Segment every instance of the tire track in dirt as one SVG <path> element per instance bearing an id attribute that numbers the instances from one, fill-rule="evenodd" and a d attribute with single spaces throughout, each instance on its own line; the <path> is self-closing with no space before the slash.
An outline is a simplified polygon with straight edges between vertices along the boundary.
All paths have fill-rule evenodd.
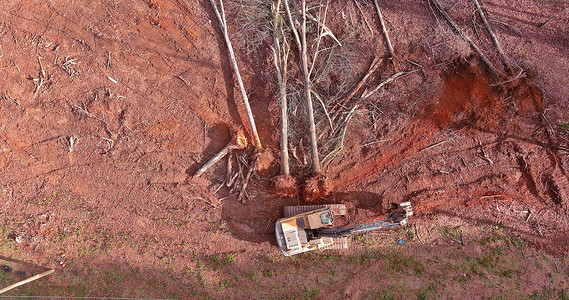
<path id="1" fill-rule="evenodd" d="M 365 162 L 356 162 L 337 173 L 333 183 L 334 187 L 353 188 L 365 180 L 375 177 L 387 170 L 394 170 L 405 161 L 436 144 L 430 140 L 444 128 L 475 130 L 496 135 L 497 148 L 494 153 L 498 164 L 507 163 L 509 157 L 515 160 L 509 166 L 520 171 L 520 181 L 512 174 L 502 173 L 499 168 L 481 168 L 479 172 L 486 172 L 467 183 L 456 184 L 456 188 L 436 179 L 424 181 L 432 186 L 422 187 L 415 184 L 413 191 L 402 191 L 403 195 L 398 194 L 402 201 L 416 200 L 416 211 L 426 213 L 444 205 L 449 207 L 470 206 L 476 203 L 487 202 L 487 198 L 498 197 L 504 201 L 521 198 L 523 202 L 531 206 L 546 208 L 552 207 L 559 212 L 559 208 L 564 208 L 567 191 L 563 184 L 566 178 L 559 169 L 557 161 L 551 154 L 546 142 L 541 142 L 534 137 L 524 137 L 529 135 L 528 130 L 534 130 L 536 125 L 543 124 L 541 117 L 544 108 L 543 99 L 537 89 L 526 78 L 503 88 L 494 88 L 489 84 L 490 79 L 479 67 L 465 63 L 458 63 L 454 68 L 443 75 L 444 85 L 435 97 L 420 109 L 422 113 L 416 118 L 394 138 L 395 142 L 385 145 Z M 517 139 L 530 144 L 518 146 L 515 137 L 513 143 L 518 150 L 516 154 L 499 152 L 500 144 L 513 135 L 520 135 Z M 478 149 L 476 156 L 482 157 L 491 165 L 495 163 L 487 157 L 480 143 L 476 146 L 470 141 L 467 145 L 468 150 Z M 511 98 L 519 118 L 513 118 L 508 115 L 505 99 Z M 531 161 L 526 161 L 523 155 L 534 155 Z M 525 186 L 528 190 L 512 188 L 517 185 Z M 541 158 L 546 158 L 551 164 L 544 165 Z M 534 125 L 534 129 L 523 128 L 530 123 Z M 526 191 L 538 201 L 527 198 Z M 502 133 L 504 127 L 513 130 Z M 462 148 L 452 153 L 463 152 Z M 487 187 L 495 187 L 490 192 Z M 470 173 L 464 176 L 473 178 Z M 439 184 L 438 190 L 433 184 Z M 540 153 L 533 153 L 533 148 Z"/>

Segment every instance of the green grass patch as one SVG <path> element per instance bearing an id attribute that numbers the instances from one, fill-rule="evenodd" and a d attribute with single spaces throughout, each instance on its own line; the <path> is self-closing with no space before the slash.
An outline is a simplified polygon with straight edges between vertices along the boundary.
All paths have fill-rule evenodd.
<path id="1" fill-rule="evenodd" d="M 459 283 L 463 283 L 470 282 L 472 280 L 472 276 L 471 276 L 468 274 L 464 273 L 462 274 L 457 275 L 454 277 L 454 281 Z"/>
<path id="2" fill-rule="evenodd" d="M 386 255 L 385 258 L 386 261 L 390 270 L 397 272 L 401 272 L 405 270 L 409 270 L 413 271 L 417 275 L 422 275 L 425 273 L 426 269 L 424 265 L 410 256 L 400 255 L 391 253 Z"/>
<path id="3" fill-rule="evenodd" d="M 331 263 L 339 263 L 342 258 L 342 256 L 337 254 L 327 254 L 329 255 L 324 255 L 321 257 L 325 260 L 329 261 Z"/>
<path id="4" fill-rule="evenodd" d="M 276 274 L 276 271 L 271 269 L 265 269 L 264 271 L 263 269 L 263 274 L 265 277 L 274 278 Z"/>
<path id="5" fill-rule="evenodd" d="M 209 256 L 209 260 L 213 263 L 214 268 L 217 270 L 221 268 L 225 267 L 229 265 L 236 260 L 234 253 L 224 253 L 226 254 L 221 254 Z"/>
<path id="6" fill-rule="evenodd" d="M 236 286 L 236 282 L 234 280 L 230 279 L 226 279 L 219 282 L 219 288 L 224 289 L 228 288 L 232 288 Z"/>
<path id="7" fill-rule="evenodd" d="M 417 294 L 417 299 L 420 300 L 434 299 L 436 295 L 437 290 L 438 290 L 437 286 L 434 284 L 430 284 L 427 288 L 421 291 Z"/>
<path id="8" fill-rule="evenodd" d="M 542 289 L 535 292 L 530 296 L 530 299 L 551 299 L 554 297 L 555 293 L 555 289 L 550 288 L 546 286 L 543 286 Z"/>
<path id="9" fill-rule="evenodd" d="M 453 227 L 452 227 L 445 226 L 440 229 L 440 233 L 445 236 L 449 237 L 456 240 L 461 240 L 462 233 L 462 229 L 461 226 Z"/>
<path id="10" fill-rule="evenodd" d="M 508 269 L 509 270 L 504 270 L 500 271 L 500 276 L 504 277 L 505 278 L 512 279 L 520 275 L 521 273 L 522 272 L 518 270 Z"/>
<path id="11" fill-rule="evenodd" d="M 520 237 L 516 236 L 512 236 L 508 237 L 508 244 L 517 248 L 522 248 L 527 246 L 528 244 L 527 242 Z"/>
<path id="12" fill-rule="evenodd" d="M 388 290 L 382 289 L 384 290 L 380 290 L 376 289 L 368 292 L 361 297 L 361 299 L 370 300 L 394 300 L 400 298 L 398 297 L 397 297 Z"/>
<path id="13" fill-rule="evenodd" d="M 304 286 L 303 287 L 298 296 L 293 298 L 297 299 L 310 300 L 318 298 L 321 294 L 321 291 L 318 289 L 314 288 L 310 289 Z"/>
<path id="14" fill-rule="evenodd" d="M 420 262 L 414 259 L 413 257 L 402 254 L 395 250 L 380 251 L 378 250 L 369 250 L 364 253 L 357 256 L 352 256 L 348 257 L 346 261 L 349 263 L 354 263 L 356 262 L 362 265 L 364 265 L 377 260 L 382 260 L 386 263 L 388 271 L 395 272 L 401 272 L 407 270 L 411 270 L 417 275 L 423 275 L 426 270 L 425 266 Z"/>
<path id="15" fill-rule="evenodd" d="M 416 237 L 415 233 L 410 226 L 401 226 L 397 228 L 396 232 L 401 235 L 403 235 L 402 239 L 403 238 L 405 238 L 409 240 L 414 240 Z"/>

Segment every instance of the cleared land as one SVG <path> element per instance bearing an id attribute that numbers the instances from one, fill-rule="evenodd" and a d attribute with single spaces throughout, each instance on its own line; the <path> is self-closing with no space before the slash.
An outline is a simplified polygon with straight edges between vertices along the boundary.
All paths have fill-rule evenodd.
<path id="1" fill-rule="evenodd" d="M 0 251 L 13 271 L 0 274 L 3 287 L 53 267 L 57 273 L 11 291 L 6 295 L 37 295 L 176 298 L 321 298 L 326 299 L 365 298 L 569 298 L 568 154 L 569 150 L 569 12 L 564 1 L 494 0 L 481 3 L 485 14 L 508 58 L 513 72 L 509 75 L 472 1 L 440 1 L 443 8 L 501 74 L 495 77 L 429 1 L 379 1 L 395 55 L 390 59 L 373 1 L 308 2 L 309 13 L 322 21 L 333 35 L 324 35 L 318 22 L 308 20 L 309 58 L 319 55 L 310 67 L 317 143 L 328 193 L 316 203 L 346 203 L 352 223 L 381 217 L 393 203 L 412 201 L 415 215 L 407 227 L 354 237 L 349 251 L 331 251 L 284 258 L 274 241 L 274 222 L 282 216 L 282 205 L 305 204 L 301 192 L 294 197 L 281 197 L 271 181 L 280 174 L 280 122 L 279 93 L 274 62 L 271 1 L 225 1 L 228 27 L 263 147 L 269 153 L 251 174 L 244 203 L 237 198 L 253 159 L 253 147 L 235 152 L 195 179 L 191 175 L 230 141 L 230 128 L 249 126 L 218 23 L 209 1 L 165 0 L 109 1 L 19 1 L 0 2 L 0 200 Z M 298 189 L 314 176 L 298 50 L 291 38 L 288 79 L 290 172 Z M 348 98 L 376 60 L 378 64 L 362 86 Z M 292 37 L 285 20 L 283 36 Z"/>

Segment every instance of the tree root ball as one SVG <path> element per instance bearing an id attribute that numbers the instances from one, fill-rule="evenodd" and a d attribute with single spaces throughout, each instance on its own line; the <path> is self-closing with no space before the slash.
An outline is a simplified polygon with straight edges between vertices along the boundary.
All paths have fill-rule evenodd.
<path id="1" fill-rule="evenodd" d="M 248 144 L 247 139 L 243 130 L 243 129 L 237 126 L 231 124 L 230 129 L 230 133 L 233 142 L 237 148 L 238 149 L 242 149 L 246 148 Z"/>
<path id="2" fill-rule="evenodd" d="M 274 193 L 279 196 L 284 197 L 294 197 L 299 194 L 299 189 L 296 181 L 294 177 L 283 175 L 279 175 L 281 176 L 276 177 L 273 182 L 274 186 Z"/>
<path id="3" fill-rule="evenodd" d="M 317 176 L 310 178 L 305 182 L 303 190 L 303 199 L 307 202 L 314 202 L 328 195 L 332 188 L 330 183 L 328 182 L 326 177 L 322 175 L 317 175 Z"/>

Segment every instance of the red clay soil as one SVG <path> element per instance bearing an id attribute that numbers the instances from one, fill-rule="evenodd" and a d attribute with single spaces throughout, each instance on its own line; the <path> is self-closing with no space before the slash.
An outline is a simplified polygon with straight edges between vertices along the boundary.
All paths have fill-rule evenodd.
<path id="1" fill-rule="evenodd" d="M 544 124 L 543 98 L 537 87 L 527 79 L 516 80 L 504 88 L 492 88 L 490 79 L 481 68 L 466 62 L 459 62 L 441 76 L 445 83 L 434 98 L 423 105 L 417 117 L 412 120 L 410 125 L 403 129 L 394 142 L 382 144 L 381 150 L 371 155 L 365 162 L 353 164 L 335 180 L 335 186 L 360 186 L 378 173 L 397 172 L 416 167 L 416 171 L 401 175 L 395 185 L 387 188 L 377 200 L 376 205 L 381 204 L 386 193 L 390 193 L 391 198 L 397 199 L 399 193 L 389 189 L 397 188 L 405 190 L 414 185 L 414 190 L 399 200 L 413 202 L 415 212 L 419 216 L 435 212 L 454 213 L 467 218 L 471 215 L 494 222 L 492 217 L 482 217 L 481 213 L 490 210 L 499 204 L 508 206 L 523 203 L 541 211 L 550 210 L 559 216 L 567 215 L 567 206 L 568 186 L 564 168 L 557 165 L 561 158 L 555 151 L 556 147 L 552 141 L 544 142 L 533 141 L 523 127 L 530 126 L 524 118 L 535 124 Z M 553 233 L 543 240 L 528 232 L 519 232 L 540 247 L 559 253 L 569 250 L 569 241 L 565 233 Z M 449 139 L 437 141 L 445 130 L 462 140 L 460 148 L 446 145 Z M 488 169 L 477 171 L 470 168 L 473 163 L 478 168 L 481 163 L 490 165 L 503 164 L 493 171 Z M 536 144 L 544 148 L 537 153 L 528 151 L 521 142 Z M 493 141 L 478 135 L 484 142 L 471 135 L 476 132 L 487 133 L 497 136 Z M 515 102 L 514 108 L 520 117 L 512 118 L 507 100 Z M 426 167 L 430 172 L 419 177 L 422 183 L 414 183 L 412 177 L 423 172 Z M 506 165 L 501 158 L 494 157 L 503 155 L 515 158 Z M 520 226 L 514 220 L 506 225 L 516 231 Z M 543 130 L 548 140 L 550 135 L 546 128 L 535 126 L 535 130 Z M 479 162 L 472 162 L 471 150 Z M 524 193 L 532 194 L 534 199 L 525 198 Z M 452 185 L 453 178 L 442 178 L 447 177 L 461 178 Z M 511 168 L 518 169 L 513 172 L 503 172 Z M 526 157 L 533 157 L 533 162 L 528 162 Z M 435 157 L 423 153 L 434 153 Z M 488 156 L 488 150 L 495 153 Z M 377 180 L 370 182 L 377 184 Z"/>
<path id="2" fill-rule="evenodd" d="M 295 197 L 299 194 L 298 184 L 293 176 L 279 175 L 274 180 L 274 194 L 278 196 L 285 197 Z"/>
<path id="3" fill-rule="evenodd" d="M 302 189 L 302 199 L 307 202 L 314 202 L 320 200 L 328 195 L 331 191 L 332 187 L 326 177 L 322 175 L 316 175 L 318 176 L 308 178 L 305 182 Z"/>
<path id="4" fill-rule="evenodd" d="M 444 85 L 434 98 L 422 106 L 420 113 L 403 132 L 398 135 L 400 138 L 393 142 L 382 146 L 384 154 L 373 157 L 371 161 L 366 161 L 364 166 L 349 171 L 340 177 L 335 186 L 349 186 L 367 178 L 377 172 L 419 151 L 427 150 L 430 145 L 426 145 L 434 135 L 454 122 L 453 126 L 473 126 L 493 132 L 501 121 L 503 121 L 505 106 L 498 92 L 493 90 L 489 85 L 489 79 L 478 66 L 463 62 L 457 62 L 455 66 L 442 75 L 444 81 Z"/>
<path id="5" fill-rule="evenodd" d="M 426 1 L 387 1 L 383 10 L 401 69 L 410 72 L 363 101 L 358 93 L 351 101 L 359 103 L 346 130 L 343 149 L 325 168 L 326 177 L 310 178 L 300 153 L 309 153 L 302 129 L 290 143 L 300 159 L 290 158 L 294 181 L 285 180 L 284 198 L 270 184 L 278 174 L 279 111 L 276 100 L 277 89 L 268 39 L 254 49 L 240 18 L 242 7 L 237 0 L 227 3 L 228 22 L 263 145 L 271 155 L 261 158 L 248 186 L 245 204 L 237 200 L 241 180 L 253 160 L 253 148 L 235 152 L 196 179 L 190 176 L 231 140 L 230 127 L 246 128 L 245 110 L 235 85 L 223 38 L 208 1 L 160 0 L 109 1 L 38 1 L 0 1 L 0 200 L 2 253 L 43 266 L 61 269 L 62 254 L 68 269 L 77 270 L 87 265 L 136 266 L 158 279 L 177 278 L 200 267 L 197 259 L 225 253 L 244 253 L 245 265 L 253 264 L 258 253 L 278 253 L 274 233 L 274 222 L 282 216 L 282 206 L 312 203 L 347 203 L 350 212 L 343 223 L 371 220 L 388 212 L 394 203 L 412 201 L 417 220 L 430 221 L 434 215 L 455 216 L 474 223 L 499 226 L 549 252 L 565 255 L 569 254 L 568 214 L 569 192 L 569 132 L 563 125 L 569 122 L 569 45 L 566 31 L 569 18 L 567 11 L 543 27 L 536 26 L 566 6 L 563 1 L 495 0 L 484 2 L 492 23 L 520 78 L 492 77 L 442 19 L 434 16 Z M 387 53 L 372 2 L 358 1 L 366 18 L 352 1 L 331 1 L 327 25 L 342 42 L 356 71 L 331 74 L 330 89 L 339 87 L 340 78 L 348 78 L 348 87 L 355 86 L 375 56 Z M 500 60 L 480 20 L 474 24 L 471 3 L 463 0 L 449 13 L 497 66 Z M 362 89 L 371 90 L 395 72 L 387 59 Z M 188 280 L 168 280 L 171 289 L 184 289 Z M 232 173 L 240 175 L 235 184 L 227 174 L 227 161 L 233 164 Z M 307 181 L 300 193 L 289 184 Z M 215 271 L 204 279 L 216 283 Z M 446 8 L 456 1 L 441 1 Z M 349 111 L 349 106 L 339 113 L 344 117 Z"/>
<path id="6" fill-rule="evenodd" d="M 256 155 L 259 157 L 255 166 L 255 170 L 259 176 L 266 177 L 268 177 L 272 175 L 278 167 L 274 154 L 269 150 L 264 150 Z"/>

